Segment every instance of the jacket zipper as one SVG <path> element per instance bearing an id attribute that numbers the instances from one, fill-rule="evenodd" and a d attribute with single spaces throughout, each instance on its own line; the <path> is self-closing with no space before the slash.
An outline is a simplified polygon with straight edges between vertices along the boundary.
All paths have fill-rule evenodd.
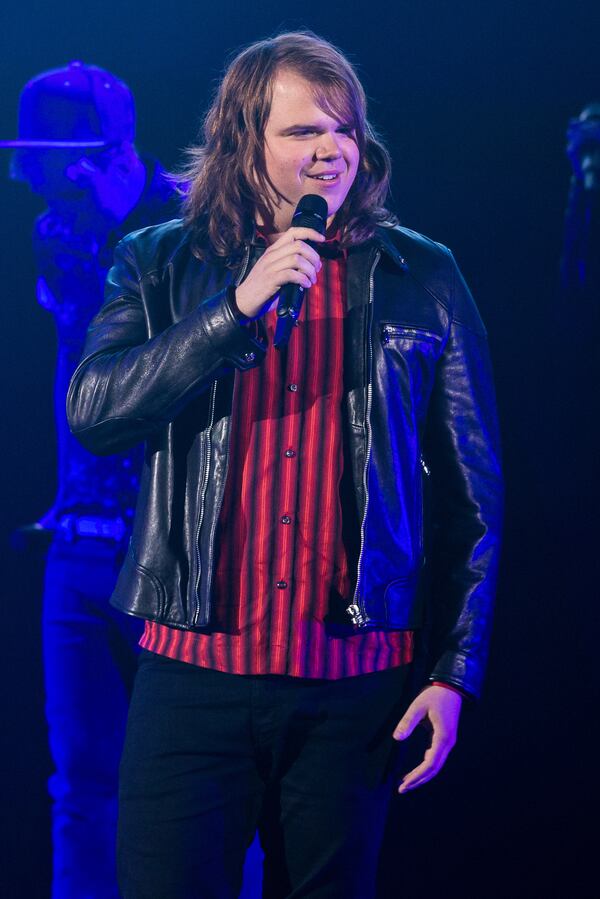
<path id="1" fill-rule="evenodd" d="M 422 565 L 424 565 L 426 561 L 424 553 L 425 549 L 424 544 L 424 479 L 430 477 L 431 473 L 429 468 L 424 459 L 423 455 L 421 453 L 419 459 L 421 469 L 420 488 L 420 513 L 419 530 L 420 550 L 422 557 Z"/>
<path id="2" fill-rule="evenodd" d="M 200 590 L 201 565 L 200 546 L 200 533 L 204 515 L 205 499 L 209 479 L 210 459 L 210 433 L 214 420 L 214 411 L 216 403 L 216 393 L 217 381 L 215 380 L 211 386 L 210 407 L 208 429 L 208 436 L 202 434 L 202 445 L 205 452 L 205 457 L 199 513 L 196 534 L 196 556 L 197 566 L 196 589 L 196 605 L 193 618 L 193 625 L 197 626 L 201 611 Z"/>
<path id="3" fill-rule="evenodd" d="M 369 281 L 369 303 L 367 312 L 368 320 L 367 324 L 368 340 L 367 389 L 367 396 L 365 420 L 367 435 L 367 443 L 363 476 L 363 482 L 365 494 L 365 502 L 363 516 L 361 524 L 360 549 L 357 567 L 357 580 L 352 603 L 347 607 L 346 611 L 349 615 L 353 624 L 358 627 L 365 627 L 370 620 L 366 612 L 363 601 L 359 595 L 359 591 L 361 576 L 361 565 L 364 553 L 365 537 L 365 526 L 369 502 L 368 483 L 368 472 L 372 441 L 370 418 L 372 399 L 372 331 L 374 280 L 374 272 L 382 254 L 377 250 L 372 264 Z"/>
<path id="4" fill-rule="evenodd" d="M 384 343 L 387 343 L 391 337 L 405 337 L 413 339 L 420 339 L 441 341 L 441 337 L 436 333 L 426 329 L 415 327 L 405 327 L 396 325 L 386 324 L 382 327 Z"/>
<path id="5" fill-rule="evenodd" d="M 218 381 L 214 380 L 211 387 L 209 421 L 205 436 L 203 435 L 202 442 L 206 449 L 199 514 L 196 532 L 196 556 L 197 566 L 196 589 L 196 605 L 193 618 L 193 626 L 197 626 L 201 611 L 200 588 L 200 582 L 202 567 L 200 551 L 200 534 L 204 516 L 205 500 L 210 473 L 210 456 L 211 434 L 214 421 L 214 415 L 216 403 L 216 394 Z M 240 270 L 234 281 L 236 288 L 244 276 L 248 266 L 250 254 L 250 245 L 247 245 Z M 209 556 L 208 563 L 210 568 L 210 558 L 212 554 L 212 548 L 217 521 L 215 515 L 209 542 Z M 205 618 L 207 622 L 210 617 L 210 596 L 208 592 Z M 225 468 L 225 478 L 227 472 L 228 462 L 227 457 Z"/>

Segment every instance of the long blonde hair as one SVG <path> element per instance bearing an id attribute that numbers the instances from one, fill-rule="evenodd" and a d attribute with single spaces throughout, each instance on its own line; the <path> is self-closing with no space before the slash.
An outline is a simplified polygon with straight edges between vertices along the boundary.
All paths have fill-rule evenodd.
<path id="1" fill-rule="evenodd" d="M 388 194 L 391 171 L 390 156 L 367 121 L 365 93 L 351 64 L 336 47 L 310 32 L 288 32 L 253 44 L 236 56 L 227 69 L 203 122 L 203 142 L 187 151 L 187 165 L 173 177 L 182 185 L 184 219 L 193 232 L 192 244 L 195 254 L 202 258 L 210 254 L 222 258 L 226 265 L 235 265 L 252 231 L 254 217 L 257 211 L 265 222 L 273 218 L 269 197 L 278 194 L 266 171 L 264 151 L 264 133 L 270 112 L 273 84 L 278 71 L 287 68 L 312 83 L 316 104 L 331 116 L 353 125 L 360 154 L 360 162 L 356 178 L 337 217 L 343 246 L 358 244 L 371 237 L 377 224 L 396 220 L 383 205 Z"/>

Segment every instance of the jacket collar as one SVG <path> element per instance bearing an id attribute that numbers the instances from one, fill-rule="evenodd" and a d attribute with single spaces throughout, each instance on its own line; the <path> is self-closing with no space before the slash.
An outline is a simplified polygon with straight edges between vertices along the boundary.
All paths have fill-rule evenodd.
<path id="1" fill-rule="evenodd" d="M 378 226 L 373 239 L 377 246 L 403 271 L 409 271 L 409 265 L 396 246 L 392 238 L 393 229 L 386 227 Z"/>
<path id="2" fill-rule="evenodd" d="M 360 245 L 349 247 L 347 259 L 347 304 L 349 309 L 369 303 L 371 291 L 371 276 L 376 264 L 377 252 L 383 253 L 403 272 L 408 271 L 408 264 L 397 248 L 391 236 L 389 228 L 377 227 L 374 237 Z"/>
<path id="3" fill-rule="evenodd" d="M 398 267 L 404 271 L 408 271 L 409 266 L 406 260 L 397 248 L 393 240 L 392 236 L 393 229 L 389 227 L 377 226 L 373 238 L 369 241 L 367 241 L 366 246 L 375 245 L 386 254 Z M 257 225 L 253 221 L 250 242 L 250 246 L 257 246 L 263 249 L 266 247 L 266 242 Z M 325 243 L 334 245 L 338 236 L 339 232 L 328 234 L 329 240 Z"/>

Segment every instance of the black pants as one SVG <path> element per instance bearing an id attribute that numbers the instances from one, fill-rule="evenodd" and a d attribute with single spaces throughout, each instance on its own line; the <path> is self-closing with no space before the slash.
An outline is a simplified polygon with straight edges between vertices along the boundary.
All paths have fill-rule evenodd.
<path id="1" fill-rule="evenodd" d="M 121 772 L 118 854 L 119 881 L 124 899 L 230 899 L 240 891 L 244 856 L 258 826 L 264 857 L 263 897 L 303 897 L 326 899 L 366 899 L 374 895 L 377 864 L 389 800 L 397 775 L 398 745 L 390 736 L 406 705 L 403 696 L 408 666 L 336 681 L 300 679 L 276 676 L 238 676 L 189 665 L 144 651 L 141 657 L 130 711 Z"/>

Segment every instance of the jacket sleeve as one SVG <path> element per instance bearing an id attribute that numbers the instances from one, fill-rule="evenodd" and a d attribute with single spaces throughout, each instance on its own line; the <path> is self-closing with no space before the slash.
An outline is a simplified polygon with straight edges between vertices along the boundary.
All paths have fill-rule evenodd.
<path id="1" fill-rule="evenodd" d="M 487 658 L 498 569 L 503 511 L 503 488 L 498 421 L 486 332 L 470 293 L 451 256 L 452 292 L 451 317 L 447 342 L 439 363 L 432 395 L 426 440 L 426 452 L 431 471 L 434 525 L 432 546 L 431 647 L 435 662 L 429 679 L 455 685 L 474 697 L 479 697 Z"/>
<path id="2" fill-rule="evenodd" d="M 67 397 L 67 415 L 72 432 L 87 449 L 98 454 L 108 454 L 122 451 L 146 439 L 176 417 L 186 404 L 209 387 L 213 380 L 234 367 L 244 370 L 254 367 L 264 358 L 265 346 L 237 321 L 225 289 L 205 300 L 183 319 L 151 337 L 131 238 L 125 238 L 115 249 L 114 264 L 107 277 L 104 304 L 89 327 L 82 360 L 72 378 Z M 160 278 L 160 273 L 149 273 L 148 280 Z"/>

